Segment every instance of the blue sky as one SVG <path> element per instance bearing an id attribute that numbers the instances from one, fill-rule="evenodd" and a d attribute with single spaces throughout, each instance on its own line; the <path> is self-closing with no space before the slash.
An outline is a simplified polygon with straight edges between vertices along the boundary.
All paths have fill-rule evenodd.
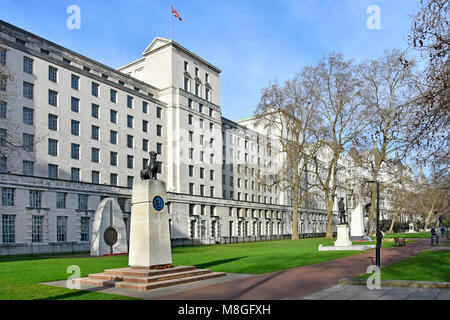
<path id="1" fill-rule="evenodd" d="M 213 0 L 174 0 L 170 1 L 156 0 L 87 0 L 81 1 L 67 0 L 2 0 L 0 19 L 75 51 L 111 67 L 116 68 L 140 57 L 143 51 L 155 36 L 170 38 L 170 4 L 174 6 L 185 21 L 174 21 L 174 40 L 221 69 L 220 103 L 224 117 L 238 119 L 251 115 L 259 101 L 261 89 L 275 80 L 283 81 L 291 78 L 306 65 L 313 65 L 324 55 L 333 51 L 343 53 L 345 57 L 359 61 L 380 56 L 385 48 L 406 48 L 406 41 L 411 23 L 411 17 L 419 7 L 420 0 Z M 67 15 L 66 10 L 69 5 L 78 5 L 81 10 L 81 30 L 69 30 L 66 26 Z M 365 12 L 370 5 L 377 5 L 381 11 L 381 30 L 369 30 L 365 24 L 370 15 Z"/>

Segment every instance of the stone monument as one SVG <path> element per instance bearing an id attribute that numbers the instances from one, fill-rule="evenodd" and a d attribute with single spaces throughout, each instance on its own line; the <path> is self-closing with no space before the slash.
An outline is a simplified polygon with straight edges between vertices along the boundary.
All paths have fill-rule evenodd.
<path id="1" fill-rule="evenodd" d="M 360 202 L 353 210 L 351 214 L 350 238 L 352 240 L 362 240 L 365 235 L 364 216 L 364 210 L 363 206 Z"/>
<path id="2" fill-rule="evenodd" d="M 117 202 L 114 198 L 107 198 L 102 200 L 95 213 L 92 225 L 90 255 L 93 256 L 100 256 L 110 254 L 122 254 L 127 253 L 127 243 L 126 228 L 123 217 L 123 214 Z"/>
<path id="3" fill-rule="evenodd" d="M 167 208 L 165 204 L 166 198 L 166 187 L 164 182 L 157 180 L 157 173 L 158 169 L 156 161 L 157 152 L 150 152 L 150 166 L 141 172 L 142 181 L 133 183 L 130 233 L 129 266 L 137 268 L 148 268 L 155 266 L 167 265 L 172 263 L 170 235 Z"/>

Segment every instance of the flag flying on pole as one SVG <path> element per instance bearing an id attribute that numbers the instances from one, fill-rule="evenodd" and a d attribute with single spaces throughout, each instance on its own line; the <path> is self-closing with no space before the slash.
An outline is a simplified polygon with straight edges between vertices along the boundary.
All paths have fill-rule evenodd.
<path id="1" fill-rule="evenodd" d="M 173 6 L 171 7 L 173 16 L 174 16 L 181 21 L 183 21 L 183 20 L 178 13 L 173 7 Z"/>

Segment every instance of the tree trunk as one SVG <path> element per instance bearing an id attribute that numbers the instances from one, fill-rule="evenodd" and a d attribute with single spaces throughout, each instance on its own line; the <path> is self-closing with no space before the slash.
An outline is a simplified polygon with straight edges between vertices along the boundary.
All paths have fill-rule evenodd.
<path id="1" fill-rule="evenodd" d="M 330 205 L 330 201 L 327 197 L 326 205 L 327 203 L 327 211 L 328 209 L 327 216 L 327 227 L 326 238 L 330 239 L 333 238 L 333 214 L 332 210 L 333 208 L 333 204 Z"/>
<path id="2" fill-rule="evenodd" d="M 298 201 L 298 189 L 296 188 L 294 188 L 293 205 L 293 212 L 292 231 L 292 240 L 297 240 L 299 239 L 298 224 L 298 206 L 299 208 Z"/>
<path id="3" fill-rule="evenodd" d="M 388 231 L 388 233 L 392 233 L 393 231 L 394 226 L 397 215 L 398 215 L 399 209 L 397 208 L 394 214 L 391 225 Z"/>
<path id="4" fill-rule="evenodd" d="M 433 210 L 434 212 L 434 207 L 432 207 L 428 214 L 426 222 L 424 228 L 424 230 L 426 230 L 428 226 Z"/>

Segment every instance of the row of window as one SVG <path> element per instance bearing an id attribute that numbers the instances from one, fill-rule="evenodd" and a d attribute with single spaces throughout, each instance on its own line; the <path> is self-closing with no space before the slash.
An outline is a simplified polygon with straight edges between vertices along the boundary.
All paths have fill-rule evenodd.
<path id="1" fill-rule="evenodd" d="M 15 219 L 16 215 L 2 215 L 2 243 L 15 243 L 15 226 L 16 224 Z M 43 242 L 43 224 L 44 216 L 36 215 L 32 215 L 32 243 L 39 243 Z M 56 216 L 56 240 L 59 242 L 63 242 L 67 241 L 67 224 L 68 216 Z M 89 241 L 89 223 L 90 217 L 81 217 L 80 222 L 80 229 L 81 241 Z"/>
<path id="2" fill-rule="evenodd" d="M 205 109 L 203 104 L 199 103 L 198 104 L 198 111 L 203 114 Z M 193 100 L 188 98 L 188 107 L 191 109 L 193 109 Z M 208 114 L 212 119 L 214 112 L 214 110 L 212 108 L 208 108 L 209 112 Z"/>

